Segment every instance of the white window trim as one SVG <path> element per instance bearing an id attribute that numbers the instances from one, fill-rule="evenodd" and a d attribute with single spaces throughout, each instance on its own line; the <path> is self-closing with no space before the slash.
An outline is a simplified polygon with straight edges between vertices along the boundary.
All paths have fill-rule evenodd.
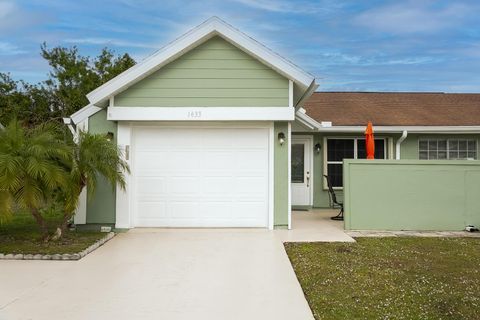
<path id="1" fill-rule="evenodd" d="M 365 140 L 365 137 L 360 136 L 344 137 L 337 137 L 334 136 L 330 137 L 324 137 L 323 146 L 323 174 L 328 176 L 328 164 L 343 164 L 343 161 L 328 161 L 328 140 L 354 140 L 354 159 L 357 159 L 358 155 L 358 140 Z M 375 137 L 374 140 L 384 140 L 384 159 L 387 159 L 388 137 Z M 323 190 L 328 190 L 328 186 L 324 178 L 323 181 Z M 334 190 L 343 190 L 343 187 L 333 187 Z"/>
<path id="2" fill-rule="evenodd" d="M 428 137 L 422 138 L 422 137 L 418 139 L 417 144 L 417 155 L 419 160 L 477 160 L 478 158 L 478 140 L 473 138 L 444 138 Z M 438 145 L 438 141 L 442 141 L 440 140 L 445 140 L 446 142 L 446 150 L 447 158 L 445 159 L 420 159 L 420 141 L 427 141 L 427 143 L 430 141 L 437 141 L 437 145 Z M 450 159 L 450 144 L 449 142 L 453 140 L 460 141 L 471 141 L 475 141 L 475 145 L 476 159 L 464 158 L 466 159 Z M 428 149 L 427 151 L 427 156 L 428 154 Z M 437 152 L 438 154 L 438 149 Z"/>

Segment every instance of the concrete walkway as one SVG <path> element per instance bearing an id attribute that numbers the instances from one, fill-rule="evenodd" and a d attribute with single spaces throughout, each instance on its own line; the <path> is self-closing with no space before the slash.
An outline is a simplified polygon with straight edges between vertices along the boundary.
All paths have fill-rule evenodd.
<path id="1" fill-rule="evenodd" d="M 302 223 L 321 221 L 320 214 L 301 212 L 295 214 L 296 231 L 279 230 L 273 231 L 257 229 L 136 229 L 120 234 L 101 248 L 79 261 L 0 261 L 0 319 L 69 319 L 239 319 L 313 319 L 312 315 L 283 247 L 282 241 L 351 240 L 341 229 L 326 232 L 327 237 L 309 227 L 302 230 Z M 339 235 L 336 240 L 333 234 Z"/>

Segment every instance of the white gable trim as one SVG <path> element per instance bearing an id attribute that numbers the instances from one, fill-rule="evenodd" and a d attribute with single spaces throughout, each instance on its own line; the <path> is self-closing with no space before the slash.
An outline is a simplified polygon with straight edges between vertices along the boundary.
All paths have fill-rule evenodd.
<path id="1" fill-rule="evenodd" d="M 272 68 L 301 87 L 306 88 L 310 87 L 315 81 L 314 77 L 289 61 L 269 49 L 232 26 L 217 17 L 213 17 L 198 26 L 136 65 L 127 70 L 91 92 L 87 96 L 92 105 L 104 100 L 118 93 L 134 83 L 144 78 L 191 49 L 206 41 L 216 35 L 220 36 L 234 45 L 245 51 Z"/>
<path id="2" fill-rule="evenodd" d="M 89 104 L 76 112 L 70 116 L 71 119 L 74 124 L 77 124 L 83 121 L 88 118 L 102 109 L 92 104 Z"/>
<path id="3" fill-rule="evenodd" d="M 107 116 L 107 120 L 118 121 L 292 121 L 295 117 L 295 111 L 293 107 L 108 107 Z"/>

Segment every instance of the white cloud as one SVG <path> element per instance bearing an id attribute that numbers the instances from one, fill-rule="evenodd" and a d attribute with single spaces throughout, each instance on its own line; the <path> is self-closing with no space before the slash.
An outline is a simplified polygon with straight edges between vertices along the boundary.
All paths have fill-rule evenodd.
<path id="1" fill-rule="evenodd" d="M 298 1 L 276 0 L 232 0 L 234 1 L 250 7 L 267 11 L 285 13 L 294 13 L 313 14 L 317 14 L 322 11 L 326 12 L 341 6 L 335 1 L 316 1 L 312 2 Z"/>
<path id="2" fill-rule="evenodd" d="M 0 55 L 14 55 L 26 53 L 27 51 L 21 49 L 17 46 L 8 42 L 1 42 L 0 40 Z"/>
<path id="3" fill-rule="evenodd" d="M 120 47 L 141 48 L 158 48 L 161 46 L 156 46 L 152 43 L 145 43 L 135 42 L 124 40 L 114 39 L 108 38 L 90 37 L 85 38 L 69 38 L 64 40 L 64 42 L 74 44 L 90 44 L 94 45 L 115 46 Z"/>
<path id="4" fill-rule="evenodd" d="M 0 4 L 0 18 L 1 20 L 5 19 L 9 16 L 15 11 L 16 7 L 14 3 L 13 2 L 5 1 L 1 1 Z"/>
<path id="5" fill-rule="evenodd" d="M 0 32 L 9 30 L 18 31 L 22 27 L 30 26 L 42 20 L 42 18 L 40 15 L 29 12 L 19 7 L 15 2 L 6 0 L 0 0 Z"/>
<path id="6" fill-rule="evenodd" d="M 400 65 L 420 65 L 424 64 L 437 63 L 442 61 L 442 59 L 428 56 L 422 56 L 391 58 L 381 55 L 364 57 L 364 56 L 333 52 L 325 52 L 317 54 L 318 58 L 315 63 L 325 66 L 326 65 L 340 65 L 363 66 L 377 66 Z"/>
<path id="7" fill-rule="evenodd" d="M 417 33 L 415 32 L 428 33 L 439 31 L 454 26 L 472 13 L 474 9 L 463 4 L 454 2 L 447 6 L 439 7 L 435 2 L 429 1 L 402 1 L 399 3 L 388 5 L 365 11 L 357 16 L 353 20 L 354 24 L 370 28 L 380 32 L 387 32 L 400 34 Z"/>

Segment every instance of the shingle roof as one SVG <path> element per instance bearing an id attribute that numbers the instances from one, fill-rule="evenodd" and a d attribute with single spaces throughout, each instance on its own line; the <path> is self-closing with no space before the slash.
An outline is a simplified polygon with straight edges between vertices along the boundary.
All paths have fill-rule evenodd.
<path id="1" fill-rule="evenodd" d="M 375 125 L 388 126 L 465 126 L 480 125 L 480 94 L 446 93 L 426 93 L 366 92 L 316 92 L 305 103 L 304 108 L 309 116 L 319 122 L 324 121 L 331 121 L 334 126 L 349 126 L 366 125 L 369 120 Z"/>

